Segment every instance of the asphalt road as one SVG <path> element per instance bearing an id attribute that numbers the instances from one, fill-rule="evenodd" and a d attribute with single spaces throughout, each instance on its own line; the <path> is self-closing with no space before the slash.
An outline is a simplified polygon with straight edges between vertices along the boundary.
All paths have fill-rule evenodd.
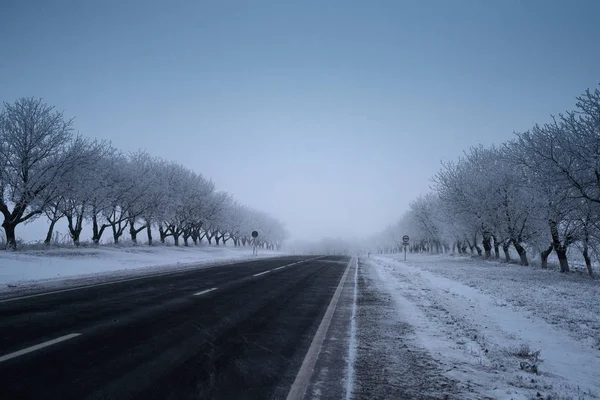
<path id="1" fill-rule="evenodd" d="M 349 257 L 325 257 L 308 261 L 306 257 L 287 257 L 234 264 L 100 286 L 0 303 L 0 399 L 261 399 L 278 398 L 289 390 L 349 260 Z"/>

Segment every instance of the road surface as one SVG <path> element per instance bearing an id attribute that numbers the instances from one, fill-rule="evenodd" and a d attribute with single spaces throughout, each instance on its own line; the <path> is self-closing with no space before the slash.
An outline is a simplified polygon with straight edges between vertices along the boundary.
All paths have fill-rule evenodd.
<path id="1" fill-rule="evenodd" d="M 348 257 L 330 257 L 315 258 L 309 257 L 289 257 L 245 262 L 62 292 L 0 302 L 0 398 L 7 399 L 259 399 L 280 398 L 288 393 L 349 261 Z"/>

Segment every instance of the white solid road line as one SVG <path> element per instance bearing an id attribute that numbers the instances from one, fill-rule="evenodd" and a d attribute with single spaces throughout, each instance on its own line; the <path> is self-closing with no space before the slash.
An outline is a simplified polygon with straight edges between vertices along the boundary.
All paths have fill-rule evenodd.
<path id="1" fill-rule="evenodd" d="M 354 259 L 353 257 L 348 264 L 334 294 L 323 318 L 313 339 L 293 384 L 292 385 L 286 400 L 299 400 L 303 399 L 306 391 L 310 383 L 310 379 L 317 361 L 320 351 L 331 321 L 349 271 Z"/>
<path id="2" fill-rule="evenodd" d="M 356 315 L 357 309 L 358 287 L 358 259 L 356 259 L 354 269 L 354 285 L 353 300 L 351 316 L 350 336 L 348 350 L 348 356 L 346 378 L 346 391 L 345 400 L 351 400 L 353 388 L 354 388 L 355 370 L 355 364 L 357 348 L 357 338 Z"/>
<path id="3" fill-rule="evenodd" d="M 213 291 L 219 289 L 215 287 L 216 288 L 211 288 L 194 294 L 192 295 L 197 296 L 202 295 Z"/>
<path id="4" fill-rule="evenodd" d="M 0 362 L 3 362 L 37 350 L 59 343 L 73 338 L 81 335 L 81 333 L 72 333 L 67 335 L 35 345 L 12 353 L 10 353 L 0 357 Z"/>
<path id="5" fill-rule="evenodd" d="M 269 270 L 259 273 L 253 275 L 253 277 L 261 276 L 262 275 L 272 272 L 272 270 Z"/>
<path id="6" fill-rule="evenodd" d="M 295 265 L 293 264 L 289 264 L 291 265 L 286 265 L 275 268 L 272 270 L 274 271 L 282 269 L 288 266 Z"/>

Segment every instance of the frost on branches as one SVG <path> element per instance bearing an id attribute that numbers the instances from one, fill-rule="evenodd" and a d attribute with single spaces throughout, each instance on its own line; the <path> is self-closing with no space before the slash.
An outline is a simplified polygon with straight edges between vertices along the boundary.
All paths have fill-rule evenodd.
<path id="1" fill-rule="evenodd" d="M 529 265 L 532 254 L 539 257 L 541 268 L 547 268 L 549 255 L 555 253 L 562 273 L 570 271 L 568 255 L 580 251 L 589 275 L 593 274 L 592 263 L 600 253 L 600 89 L 587 91 L 577 99 L 575 110 L 553 117 L 550 122 L 516 134 L 514 139 L 499 146 L 470 148 L 458 160 L 442 164 L 440 171 L 431 179 L 433 192 L 415 199 L 404 216 L 373 239 L 381 252 L 400 251 L 402 234 L 411 235 L 411 251 L 453 252 L 511 261 L 513 248 L 521 265 Z"/>
<path id="2" fill-rule="evenodd" d="M 89 225 L 93 245 L 99 245 L 109 231 L 110 239 L 116 245 L 127 233 L 134 244 L 138 243 L 140 234 L 145 231 L 148 245 L 154 243 L 153 231 L 158 230 L 160 242 L 165 242 L 169 237 L 177 247 L 182 241 L 185 246 L 200 244 L 205 239 L 209 244 L 224 245 L 230 240 L 236 246 L 250 246 L 252 230 L 261 232 L 255 245 L 269 249 L 279 249 L 288 235 L 282 223 L 266 213 L 249 208 L 234 200 L 230 194 L 216 190 L 215 182 L 177 163 L 154 157 L 142 151 L 126 155 L 108 143 L 73 135 L 73 122 L 40 99 L 22 98 L 11 104 L 5 103 L 0 116 L 0 209 L 7 248 L 17 249 L 16 226 L 42 216 L 48 218 L 50 225 L 44 243 L 51 244 L 56 223 L 62 219 L 67 220 L 69 236 L 75 246 L 80 246 L 82 231 Z"/>

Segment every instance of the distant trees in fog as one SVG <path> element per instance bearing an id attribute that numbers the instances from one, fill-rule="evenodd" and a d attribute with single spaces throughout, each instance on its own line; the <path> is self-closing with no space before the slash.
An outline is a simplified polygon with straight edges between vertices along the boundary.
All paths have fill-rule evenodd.
<path id="1" fill-rule="evenodd" d="M 177 246 L 183 241 L 183 245 L 197 244 L 204 240 L 209 243 L 224 244 L 231 240 L 236 247 L 251 244 L 251 232 L 256 229 L 260 234 L 257 240 L 259 246 L 272 249 L 279 248 L 287 233 L 281 222 L 267 214 L 247 207 L 234 200 L 230 194 L 218 191 L 211 180 L 177 163 L 154 157 L 142 151 L 131 154 L 124 154 L 107 142 L 92 140 L 73 134 L 73 122 L 40 99 L 22 98 L 11 104 L 5 103 L 0 116 L 0 209 L 8 248 L 16 248 L 16 229 L 19 224 L 44 216 L 51 222 L 44 243 L 50 243 L 56 223 L 63 218 L 67 221 L 69 233 L 74 245 L 79 246 L 85 221 L 91 225 L 93 244 L 99 244 L 108 231 L 116 245 L 125 234 L 136 244 L 144 231 L 147 243 L 155 243 L 153 231 L 158 231 L 158 239 L 164 243 L 170 237 Z"/>
<path id="2" fill-rule="evenodd" d="M 376 239 L 382 252 L 401 248 L 401 235 L 410 234 L 412 250 L 443 251 L 476 254 L 488 258 L 502 258 L 510 262 L 510 248 L 515 248 L 521 264 L 528 265 L 531 251 L 539 254 L 542 268 L 546 268 L 548 256 L 555 251 L 562 272 L 569 271 L 567 250 L 573 248 L 581 251 L 590 275 L 592 274 L 592 258 L 600 255 L 600 89 L 588 90 L 577 99 L 575 110 L 553 117 L 549 123 L 535 126 L 528 131 L 516 133 L 515 138 L 499 146 L 470 148 L 459 160 L 442 164 L 441 170 L 432 178 L 432 193 L 420 197 L 411 202 L 409 211 L 395 224 L 380 233 Z"/>

